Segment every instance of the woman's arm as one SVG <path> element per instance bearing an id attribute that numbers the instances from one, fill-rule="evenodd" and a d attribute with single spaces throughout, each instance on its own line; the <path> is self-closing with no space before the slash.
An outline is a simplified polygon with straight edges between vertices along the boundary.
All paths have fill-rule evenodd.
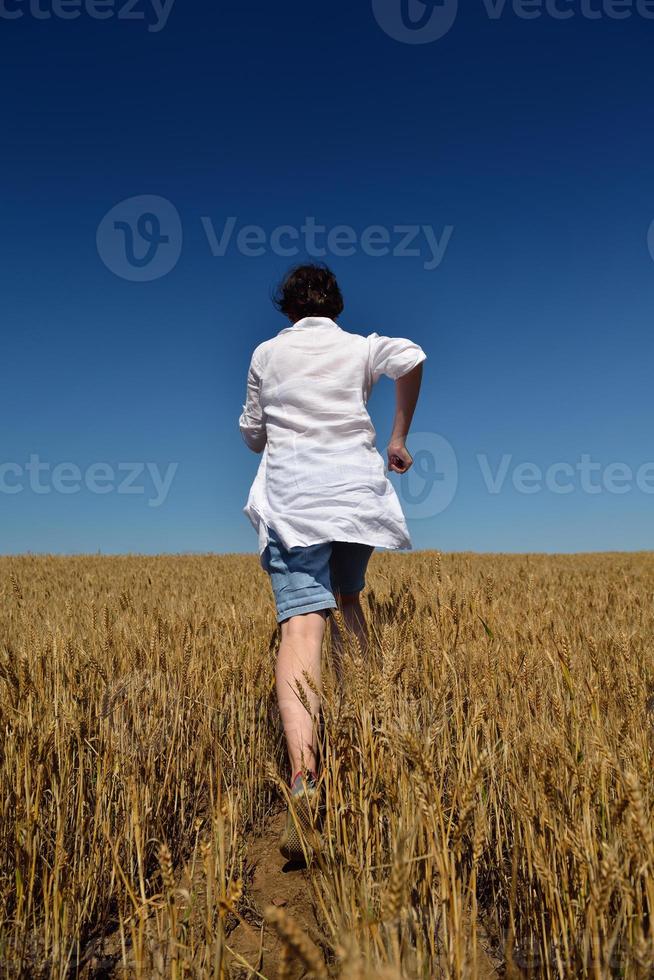
<path id="1" fill-rule="evenodd" d="M 253 355 L 248 372 L 246 402 L 239 420 L 239 427 L 244 441 L 251 450 L 257 453 L 261 453 L 265 447 L 267 440 L 266 428 L 260 403 L 260 387 L 261 377 L 258 365 Z"/>
<path id="2" fill-rule="evenodd" d="M 423 369 L 423 361 L 395 381 L 396 397 L 396 405 L 395 416 L 390 440 L 387 449 L 389 470 L 398 473 L 405 473 L 412 464 L 413 460 L 406 447 L 405 442 L 408 434 L 420 391 Z"/>

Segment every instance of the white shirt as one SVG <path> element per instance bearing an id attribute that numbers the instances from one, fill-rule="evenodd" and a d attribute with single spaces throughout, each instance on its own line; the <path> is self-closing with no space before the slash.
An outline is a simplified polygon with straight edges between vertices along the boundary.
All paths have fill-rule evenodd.
<path id="1" fill-rule="evenodd" d="M 238 424 L 246 445 L 263 456 L 243 510 L 258 533 L 260 558 L 268 542 L 268 526 L 274 529 L 285 549 L 330 541 L 352 541 L 393 549 L 413 548 L 397 494 L 385 472 L 385 462 L 375 446 L 376 433 L 366 407 L 369 393 L 382 373 L 396 380 L 427 358 L 423 348 L 407 339 L 382 336 L 374 332 L 365 337 L 345 331 L 329 318 L 306 317 L 255 347 L 248 372 L 246 401 Z"/>

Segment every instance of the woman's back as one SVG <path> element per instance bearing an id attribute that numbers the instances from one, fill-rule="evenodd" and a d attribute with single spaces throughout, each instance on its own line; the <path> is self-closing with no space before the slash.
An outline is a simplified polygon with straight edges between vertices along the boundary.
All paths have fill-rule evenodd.
<path id="1" fill-rule="evenodd" d="M 391 338 L 374 333 L 364 336 L 345 331 L 329 317 L 307 316 L 258 346 L 253 353 L 248 382 L 248 399 L 240 420 L 241 432 L 251 447 L 264 453 L 244 511 L 259 530 L 260 551 L 266 546 L 268 527 L 274 527 L 287 547 L 329 540 L 366 541 L 381 547 L 411 548 L 410 538 L 394 488 L 386 476 L 384 461 L 376 447 L 376 433 L 366 407 L 371 387 L 382 373 L 394 379 L 402 376 L 427 357 L 420 346 L 405 338 Z"/>
<path id="2" fill-rule="evenodd" d="M 277 470 L 280 478 L 289 480 L 297 491 L 352 485 L 356 480 L 373 480 L 376 463 L 374 450 L 375 432 L 366 407 L 370 387 L 368 364 L 369 346 L 365 337 L 347 332 L 328 318 L 306 318 L 266 343 L 261 354 L 262 365 L 260 399 L 267 432 L 268 469 L 271 478 Z"/>

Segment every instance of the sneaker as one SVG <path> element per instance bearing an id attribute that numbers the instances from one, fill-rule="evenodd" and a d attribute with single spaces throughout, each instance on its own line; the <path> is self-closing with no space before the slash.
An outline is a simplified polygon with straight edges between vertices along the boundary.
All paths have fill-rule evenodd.
<path id="1" fill-rule="evenodd" d="M 298 772 L 295 777 L 291 786 L 291 793 L 292 803 L 288 808 L 285 828 L 280 840 L 279 849 L 283 856 L 292 861 L 303 861 L 308 855 L 310 848 L 303 846 L 301 834 L 307 835 L 314 829 L 318 794 L 315 773 L 309 773 L 305 781 L 302 776 L 302 772 Z"/>

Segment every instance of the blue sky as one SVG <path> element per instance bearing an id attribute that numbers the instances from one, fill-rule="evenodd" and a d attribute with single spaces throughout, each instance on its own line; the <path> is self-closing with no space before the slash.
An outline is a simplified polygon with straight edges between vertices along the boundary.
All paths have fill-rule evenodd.
<path id="1" fill-rule="evenodd" d="M 260 458 L 243 445 L 237 426 L 251 350 L 287 325 L 270 305 L 270 292 L 288 265 L 318 250 L 338 275 L 347 303 L 340 323 L 346 330 L 411 337 L 426 350 L 422 392 L 408 444 L 417 459 L 410 478 L 390 476 L 407 513 L 414 548 L 487 551 L 585 551 L 654 548 L 654 456 L 651 390 L 654 290 L 654 188 L 650 169 L 654 146 L 654 4 L 560 0 L 557 7 L 466 2 L 441 38 L 418 37 L 421 16 L 429 32 L 450 9 L 410 0 L 404 24 L 399 0 L 364 0 L 360 3 L 174 3 L 166 9 L 149 3 L 4 0 L 2 155 L 3 318 L 0 468 L 0 552 L 255 552 L 257 539 L 242 510 Z M 382 378 L 368 403 L 383 453 L 392 423 L 393 383 Z M 325 229 L 311 243 L 306 221 Z"/>

